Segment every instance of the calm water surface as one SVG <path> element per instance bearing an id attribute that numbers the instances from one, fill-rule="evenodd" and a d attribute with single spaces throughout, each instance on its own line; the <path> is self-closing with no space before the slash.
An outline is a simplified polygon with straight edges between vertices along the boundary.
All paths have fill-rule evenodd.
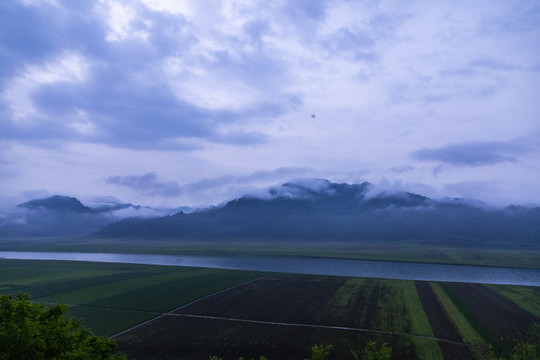
<path id="1" fill-rule="evenodd" d="M 507 284 L 540 286 L 540 270 L 475 266 L 410 263 L 335 259 L 292 257 L 270 257 L 190 256 L 132 254 L 88 253 L 30 252 L 0 252 L 0 258 L 9 259 L 86 261 L 113 263 L 126 263 L 156 265 L 183 266 L 246 270 L 307 274 L 381 278 L 394 279 L 440 281 L 498 284 Z"/>

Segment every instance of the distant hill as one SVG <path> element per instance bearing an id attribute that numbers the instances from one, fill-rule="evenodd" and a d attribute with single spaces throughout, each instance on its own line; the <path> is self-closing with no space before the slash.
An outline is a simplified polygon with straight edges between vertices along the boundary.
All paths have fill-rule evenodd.
<path id="1" fill-rule="evenodd" d="M 42 199 L 36 199 L 17 205 L 21 207 L 34 210 L 49 210 L 62 212 L 67 213 L 67 212 L 78 213 L 93 213 L 92 209 L 85 206 L 77 199 L 72 197 L 56 195 L 54 196 Z"/>
<path id="2" fill-rule="evenodd" d="M 6 213 L 0 214 L 0 237 L 45 237 L 90 235 L 104 226 L 127 216 L 156 216 L 161 213 L 150 208 L 128 204 L 111 202 L 94 207 L 85 206 L 76 198 L 67 196 L 55 195 L 47 198 L 36 199 L 17 205 L 15 209 Z"/>
<path id="3" fill-rule="evenodd" d="M 321 180 L 311 183 L 288 183 L 270 190 L 262 196 L 245 196 L 227 203 L 222 206 L 186 214 L 182 212 L 170 216 L 142 219 L 128 218 L 111 224 L 98 231 L 96 235 L 117 237 L 126 236 L 159 237 L 200 240 L 211 239 L 217 240 L 221 239 L 315 241 L 331 241 L 336 240 L 359 241 L 386 240 L 397 241 L 405 239 L 458 245 L 527 246 L 538 247 L 540 243 L 540 208 L 509 207 L 505 209 L 493 209 L 479 203 L 458 199 L 438 201 L 416 194 L 404 192 L 386 193 L 374 193 L 374 188 L 370 183 L 354 184 L 339 184 Z"/>

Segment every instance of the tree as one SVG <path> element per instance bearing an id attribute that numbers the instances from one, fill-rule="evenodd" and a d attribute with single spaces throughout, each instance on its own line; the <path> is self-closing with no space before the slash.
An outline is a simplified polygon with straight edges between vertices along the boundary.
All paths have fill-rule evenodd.
<path id="1" fill-rule="evenodd" d="M 378 350 L 377 345 L 374 341 L 369 341 L 366 346 L 362 353 L 362 360 L 389 360 L 391 356 L 392 351 L 390 347 L 389 348 L 386 342 L 382 344 Z M 355 351 L 350 351 L 355 359 L 355 360 L 359 360 L 359 352 Z"/>
<path id="2" fill-rule="evenodd" d="M 514 353 L 511 360 L 540 360 L 540 347 L 538 343 L 528 342 L 519 342 L 514 349 Z"/>
<path id="3" fill-rule="evenodd" d="M 30 302 L 29 294 L 19 294 L 16 300 L 10 295 L 0 295 L 0 360 L 47 360 L 51 359 L 60 360 L 127 360 L 126 356 L 113 354 L 117 345 L 113 340 L 96 335 L 66 314 L 67 305 L 56 305 L 46 309 L 43 305 Z"/>
<path id="4" fill-rule="evenodd" d="M 512 355 L 511 360 L 540 360 L 540 324 L 534 324 L 530 327 L 528 338 L 520 340 L 516 340 Z"/>
<path id="5" fill-rule="evenodd" d="M 330 351 L 333 347 L 332 345 L 325 345 L 319 344 L 321 345 L 314 345 L 312 348 L 312 355 L 311 359 L 305 359 L 308 360 L 327 360 L 329 355 Z"/>

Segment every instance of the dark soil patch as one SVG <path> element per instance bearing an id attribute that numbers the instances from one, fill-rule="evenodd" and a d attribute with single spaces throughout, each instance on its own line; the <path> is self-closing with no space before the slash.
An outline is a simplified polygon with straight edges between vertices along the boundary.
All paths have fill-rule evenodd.
<path id="1" fill-rule="evenodd" d="M 245 319 L 262 321 L 283 322 L 306 324 L 317 324 L 345 326 L 349 325 L 350 318 L 344 318 L 337 322 L 327 318 L 332 316 L 326 314 L 325 307 L 335 293 L 346 280 L 346 278 L 310 276 L 298 275 L 277 275 L 256 281 L 195 303 L 179 310 L 178 313 L 183 313 L 210 316 Z"/>
<path id="2" fill-rule="evenodd" d="M 440 285 L 446 292 L 475 328 L 485 339 L 497 348 L 502 343 L 505 348 L 499 350 L 511 350 L 515 344 L 513 339 L 527 339 L 528 331 L 534 323 L 540 323 L 540 319 L 522 308 L 510 300 L 494 290 L 479 284 L 451 283 L 445 283 Z"/>
<path id="3" fill-rule="evenodd" d="M 415 281 L 417 291 L 421 300 L 423 308 L 431 325 L 434 335 L 439 338 L 457 342 L 463 342 L 463 340 L 455 327 L 448 317 L 448 316 L 444 309 L 439 302 L 436 295 L 433 292 L 428 282 Z M 465 346 L 458 346 L 445 342 L 440 341 L 439 344 L 444 357 L 448 359 L 470 359 L 474 360 L 474 358 Z"/>
<path id="4" fill-rule="evenodd" d="M 311 356 L 311 347 L 316 344 L 333 344 L 329 360 L 353 359 L 349 351 L 363 349 L 368 341 L 375 341 L 379 343 L 388 342 L 393 351 L 392 359 L 412 360 L 417 358 L 408 350 L 402 348 L 402 339 L 398 336 L 331 329 L 310 328 L 262 324 L 238 323 L 223 320 L 201 319 L 167 316 L 145 326 L 138 328 L 127 334 L 116 339 L 119 351 L 126 353 L 130 359 L 144 360 L 149 359 L 173 359 L 208 360 L 210 356 L 215 355 L 227 360 L 236 360 L 240 357 L 257 359 L 261 356 L 277 360 L 292 360 L 305 359 Z"/>

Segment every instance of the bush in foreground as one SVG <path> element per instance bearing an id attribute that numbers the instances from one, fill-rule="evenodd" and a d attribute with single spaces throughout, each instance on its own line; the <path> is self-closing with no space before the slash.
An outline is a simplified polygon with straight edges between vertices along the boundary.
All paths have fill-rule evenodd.
<path id="1" fill-rule="evenodd" d="M 67 305 L 56 305 L 47 309 L 42 305 L 30 302 L 28 294 L 19 294 L 16 300 L 10 295 L 0 295 L 0 360 L 44 360 L 48 359 L 65 360 L 127 360 L 126 356 L 114 355 L 116 343 L 108 338 L 95 335 L 89 330 L 85 328 L 66 314 Z"/>
<path id="2" fill-rule="evenodd" d="M 351 351 L 352 356 L 356 360 L 389 360 L 391 356 L 391 348 L 384 342 L 379 348 L 375 342 L 368 342 L 366 346 L 363 351 Z M 312 355 L 310 359 L 304 359 L 307 360 L 328 360 L 328 357 L 333 346 L 331 345 L 321 345 L 314 345 L 311 350 L 312 350 Z M 223 359 L 216 356 L 211 356 L 209 360 L 221 360 Z M 267 360 L 263 355 L 259 360 Z M 243 358 L 238 359 L 243 360 Z"/>

